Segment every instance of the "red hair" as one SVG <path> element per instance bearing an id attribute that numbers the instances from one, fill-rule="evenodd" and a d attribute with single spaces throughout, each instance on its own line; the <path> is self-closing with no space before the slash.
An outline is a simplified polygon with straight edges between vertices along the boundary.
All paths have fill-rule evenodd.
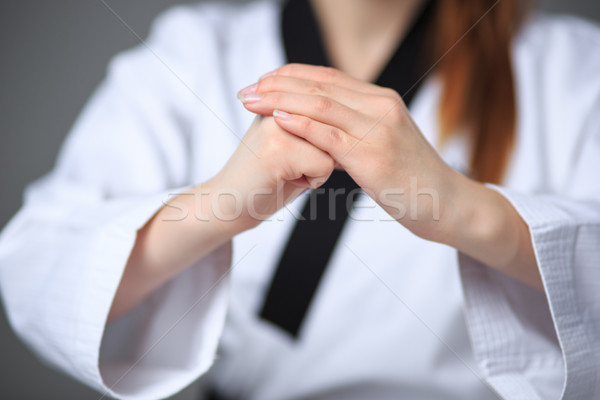
<path id="1" fill-rule="evenodd" d="M 439 0 L 437 4 L 435 47 L 436 59 L 442 58 L 438 69 L 443 85 L 440 108 L 441 145 L 459 130 L 468 133 L 472 149 L 470 164 L 470 174 L 474 179 L 484 182 L 500 183 L 502 179 L 512 151 L 515 135 L 517 116 L 514 79 L 511 60 L 511 42 L 529 7 L 528 1 L 510 0 Z"/>

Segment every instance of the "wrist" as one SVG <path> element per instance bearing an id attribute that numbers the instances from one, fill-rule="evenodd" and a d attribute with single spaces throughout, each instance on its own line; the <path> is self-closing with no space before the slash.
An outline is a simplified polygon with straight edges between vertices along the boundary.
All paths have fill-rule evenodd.
<path id="1" fill-rule="evenodd" d="M 462 175 L 458 176 L 452 190 L 445 203 L 439 234 L 436 241 L 449 245 L 491 267 L 498 269 L 503 269 L 512 262 L 517 255 L 520 232 L 516 224 L 515 215 L 511 205 L 499 193 L 480 183 L 472 180 Z"/>
<path id="2" fill-rule="evenodd" d="M 453 210 L 447 215 L 446 225 L 443 230 L 444 234 L 437 241 L 453 247 L 459 251 L 479 261 L 485 265 L 537 289 L 543 289 L 541 278 L 532 244 L 528 226 L 506 198 L 496 191 L 482 184 L 463 177 L 449 208 Z"/>
<path id="3" fill-rule="evenodd" d="M 192 189 L 193 195 L 195 202 L 193 209 L 194 213 L 193 218 L 188 221 L 193 230 L 200 231 L 210 230 L 221 243 L 230 240 L 235 236 L 257 225 L 248 219 L 246 214 L 244 196 L 236 190 L 228 188 L 221 183 L 218 177 L 214 177 L 208 181 Z"/>

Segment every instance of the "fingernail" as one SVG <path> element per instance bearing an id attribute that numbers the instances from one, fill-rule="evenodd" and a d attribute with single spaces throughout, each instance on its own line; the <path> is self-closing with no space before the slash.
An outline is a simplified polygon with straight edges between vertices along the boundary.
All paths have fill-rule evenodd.
<path id="1" fill-rule="evenodd" d="M 326 181 L 327 180 L 318 179 L 320 180 L 315 180 L 312 182 L 315 187 L 316 188 L 317 188 L 323 185 Z"/>
<path id="2" fill-rule="evenodd" d="M 260 80 L 264 79 L 271 76 L 275 76 L 276 74 L 276 70 L 269 72 L 261 76 L 259 79 Z"/>
<path id="3" fill-rule="evenodd" d="M 282 119 L 286 120 L 290 120 L 292 118 L 292 114 L 279 110 L 274 110 L 273 113 L 273 117 Z"/>
<path id="4" fill-rule="evenodd" d="M 258 85 L 257 83 L 256 83 L 244 88 L 238 92 L 238 98 L 241 94 L 242 95 L 252 94 L 256 92 Z"/>
<path id="5" fill-rule="evenodd" d="M 244 103 L 249 103 L 256 102 L 260 100 L 265 96 L 261 94 L 251 94 L 253 93 L 248 94 L 244 94 L 240 92 L 238 95 L 239 100 L 243 102 Z"/>

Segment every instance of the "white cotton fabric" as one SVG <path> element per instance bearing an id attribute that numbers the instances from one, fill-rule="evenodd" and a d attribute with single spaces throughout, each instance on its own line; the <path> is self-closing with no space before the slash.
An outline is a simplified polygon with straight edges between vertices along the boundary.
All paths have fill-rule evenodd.
<path id="1" fill-rule="evenodd" d="M 105 81 L 95 93 L 67 139 L 53 171 L 28 187 L 23 207 L 0 236 L 0 289 L 12 327 L 41 358 L 99 391 L 123 399 L 157 399 L 172 395 L 202 375 L 229 397 L 248 399 L 495 399 L 600 399 L 600 179 L 600 29 L 574 17 L 533 16 L 516 40 L 513 51 L 518 101 L 518 138 L 506 181 L 498 189 L 514 206 L 529 226 L 545 292 L 536 292 L 443 245 L 417 239 L 364 195 L 359 201 L 315 297 L 297 341 L 256 317 L 274 267 L 294 223 L 293 212 L 302 208 L 304 196 L 255 229 L 242 234 L 172 280 L 131 313 L 106 327 L 106 318 L 138 231 L 170 196 L 212 177 L 225 163 L 254 117 L 238 103 L 235 92 L 285 62 L 279 31 L 279 2 L 257 1 L 245 6 L 212 3 L 174 8 L 158 19 L 146 44 L 114 58 Z M 424 84 L 411 105 L 411 114 L 429 141 L 436 145 L 439 84 L 433 77 Z M 464 171 L 469 159 L 465 143 L 458 138 L 440 152 L 451 167 Z"/>

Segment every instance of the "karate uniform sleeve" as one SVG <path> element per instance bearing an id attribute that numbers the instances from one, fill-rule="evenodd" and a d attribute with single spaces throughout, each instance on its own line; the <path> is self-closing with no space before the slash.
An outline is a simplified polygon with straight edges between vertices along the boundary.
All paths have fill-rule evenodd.
<path id="1" fill-rule="evenodd" d="M 550 65 L 551 73 L 539 72 L 541 79 L 554 74 L 543 86 L 547 92 L 545 100 L 546 141 L 538 144 L 547 147 L 546 158 L 549 162 L 543 171 L 548 177 L 547 187 L 534 193 L 503 187 L 493 187 L 510 202 L 528 226 L 543 286 L 543 292 L 529 288 L 461 254 L 459 259 L 466 306 L 467 323 L 475 356 L 486 379 L 504 399 L 585 399 L 600 398 L 600 181 L 597 174 L 600 169 L 600 80 L 597 75 L 600 59 L 595 53 L 581 54 L 589 52 L 588 44 L 597 49 L 600 44 L 600 35 L 594 26 L 592 35 L 586 27 L 578 23 L 575 30 L 576 44 L 550 30 L 552 48 L 559 62 Z"/>
<path id="2" fill-rule="evenodd" d="M 0 287 L 10 323 L 16 332 L 43 360 L 107 395 L 125 399 L 153 399 L 167 397 L 180 390 L 206 371 L 213 361 L 226 314 L 230 244 L 219 248 L 164 286 L 128 315 L 107 326 L 107 316 L 139 229 L 153 216 L 168 199 L 196 182 L 188 182 L 189 152 L 186 139 L 189 111 L 182 100 L 193 96 L 189 89 L 196 84 L 177 46 L 186 42 L 186 28 L 199 29 L 184 10 L 175 10 L 158 20 L 147 43 L 116 58 L 110 65 L 108 76 L 89 102 L 66 140 L 53 171 L 27 188 L 23 207 L 7 226 L 0 237 Z"/>

